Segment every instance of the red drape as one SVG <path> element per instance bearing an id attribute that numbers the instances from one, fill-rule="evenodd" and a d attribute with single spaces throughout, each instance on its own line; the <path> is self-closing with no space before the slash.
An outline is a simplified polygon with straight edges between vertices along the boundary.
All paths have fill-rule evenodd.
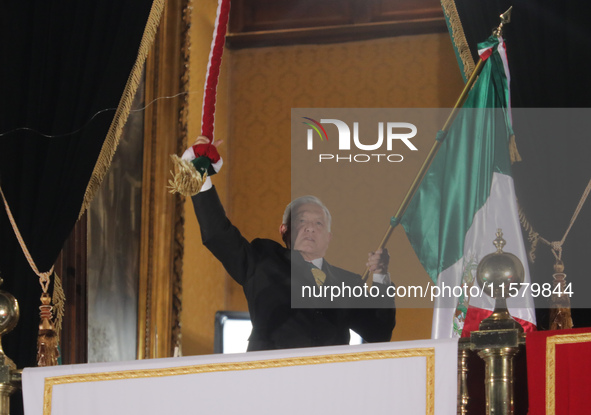
<path id="1" fill-rule="evenodd" d="M 526 340 L 529 400 L 529 415 L 542 415 L 546 414 L 567 415 L 588 415 L 591 410 L 591 328 L 549 331 L 529 333 Z"/>

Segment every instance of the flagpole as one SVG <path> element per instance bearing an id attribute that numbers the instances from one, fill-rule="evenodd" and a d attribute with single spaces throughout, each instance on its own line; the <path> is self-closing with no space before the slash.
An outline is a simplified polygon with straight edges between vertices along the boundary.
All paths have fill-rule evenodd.
<path id="1" fill-rule="evenodd" d="M 435 142 L 410 187 L 406 195 L 396 213 L 391 219 L 390 224 L 377 250 L 385 247 L 395 228 L 399 223 L 419 187 L 449 130 L 459 111 L 463 106 L 468 96 L 468 94 L 481 72 L 485 61 L 480 58 L 477 64 L 454 106 L 443 127 L 438 133 Z M 501 36 L 504 25 L 510 22 L 512 6 L 500 16 L 501 21 L 499 25 L 493 32 L 496 36 Z M 369 286 L 371 286 L 371 280 L 369 280 L 369 267 L 367 267 L 362 277 L 363 281 Z"/>

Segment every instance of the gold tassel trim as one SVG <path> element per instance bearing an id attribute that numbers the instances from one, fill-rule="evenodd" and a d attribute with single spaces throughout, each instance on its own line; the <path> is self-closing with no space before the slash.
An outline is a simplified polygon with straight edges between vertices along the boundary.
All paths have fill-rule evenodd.
<path id="1" fill-rule="evenodd" d="M 570 297 L 565 294 L 562 295 L 555 293 L 557 287 L 561 293 L 565 292 L 566 282 L 566 275 L 564 272 L 564 264 L 561 259 L 557 259 L 554 267 L 552 295 L 550 299 L 550 330 L 560 330 L 573 328 L 573 324 L 570 305 Z"/>
<path id="2" fill-rule="evenodd" d="M 552 308 L 550 311 L 550 330 L 560 330 L 569 329 L 573 328 L 573 323 L 570 308 Z"/>
<path id="3" fill-rule="evenodd" d="M 50 277 L 54 270 L 54 266 L 47 272 L 40 272 L 37 267 L 27 247 L 15 221 L 1 187 L 0 188 L 0 194 L 4 202 L 6 211 L 16 237 L 27 260 L 31 268 L 39 278 L 39 282 L 42 290 L 40 312 L 41 322 L 39 326 L 38 341 L 38 354 L 37 358 L 39 366 L 51 366 L 57 364 L 59 355 L 59 337 L 54 328 L 52 321 L 52 313 L 51 298 L 47 292 L 50 284 Z M 63 317 L 63 306 L 61 313 Z"/>
<path id="4" fill-rule="evenodd" d="M 140 44 L 137 57 L 125 87 L 115 115 L 111 124 L 85 192 L 84 198 L 78 218 L 80 219 L 85 211 L 89 206 L 99 188 L 110 166 L 117 147 L 119 143 L 124 126 L 128 118 L 136 91 L 141 81 L 141 76 L 146 58 L 155 38 L 161 17 L 164 8 L 165 0 L 154 0 Z"/>
<path id="5" fill-rule="evenodd" d="M 54 286 L 52 300 L 55 311 L 55 331 L 59 340 L 61 332 L 64 314 L 66 298 L 62 283 L 62 279 L 54 271 Z"/>
<path id="6" fill-rule="evenodd" d="M 469 48 L 458 12 L 454 0 L 442 0 L 441 2 L 445 15 L 449 18 L 449 23 L 452 33 L 452 40 L 458 52 L 460 59 L 462 62 L 465 79 L 469 79 L 475 67 L 475 63 Z"/>
<path id="7" fill-rule="evenodd" d="M 42 305 L 39 307 L 40 311 L 41 322 L 39 326 L 37 363 L 39 367 L 54 366 L 58 364 L 59 352 L 58 341 L 59 339 L 52 322 L 52 306 L 50 305 L 51 299 L 47 293 L 42 293 L 41 300 Z"/>
<path id="8" fill-rule="evenodd" d="M 178 193 L 184 196 L 189 197 L 196 195 L 200 191 L 207 176 L 207 172 L 202 176 L 195 168 L 193 164 L 189 161 L 181 159 L 178 155 L 171 155 L 174 165 L 174 172 L 170 171 L 174 179 L 169 180 L 169 185 L 170 193 Z"/>
<path id="9" fill-rule="evenodd" d="M 518 151 L 516 144 L 515 135 L 511 135 L 509 145 L 509 149 L 511 165 L 512 164 L 523 161 Z"/>

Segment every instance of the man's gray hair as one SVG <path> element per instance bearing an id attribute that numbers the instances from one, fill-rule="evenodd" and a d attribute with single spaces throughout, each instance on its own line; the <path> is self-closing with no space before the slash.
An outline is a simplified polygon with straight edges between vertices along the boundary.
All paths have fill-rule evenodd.
<path id="1" fill-rule="evenodd" d="M 327 207 L 323 204 L 321 200 L 316 197 L 311 195 L 307 195 L 298 198 L 292 201 L 286 208 L 283 215 L 282 224 L 291 226 L 290 222 L 291 218 L 291 214 L 292 210 L 296 210 L 300 206 L 306 204 L 312 203 L 317 205 L 321 207 L 325 213 L 327 220 L 327 228 L 330 233 L 331 228 L 331 224 L 332 218 L 330 213 Z"/>

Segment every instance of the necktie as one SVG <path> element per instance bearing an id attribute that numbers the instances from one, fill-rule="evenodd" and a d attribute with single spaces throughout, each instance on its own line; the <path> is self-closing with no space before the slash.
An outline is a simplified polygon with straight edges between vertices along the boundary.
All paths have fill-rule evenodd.
<path id="1" fill-rule="evenodd" d="M 326 275 L 323 271 L 312 264 L 311 265 L 312 269 L 312 273 L 316 282 L 317 286 L 322 286 L 324 283 L 326 279 Z"/>

